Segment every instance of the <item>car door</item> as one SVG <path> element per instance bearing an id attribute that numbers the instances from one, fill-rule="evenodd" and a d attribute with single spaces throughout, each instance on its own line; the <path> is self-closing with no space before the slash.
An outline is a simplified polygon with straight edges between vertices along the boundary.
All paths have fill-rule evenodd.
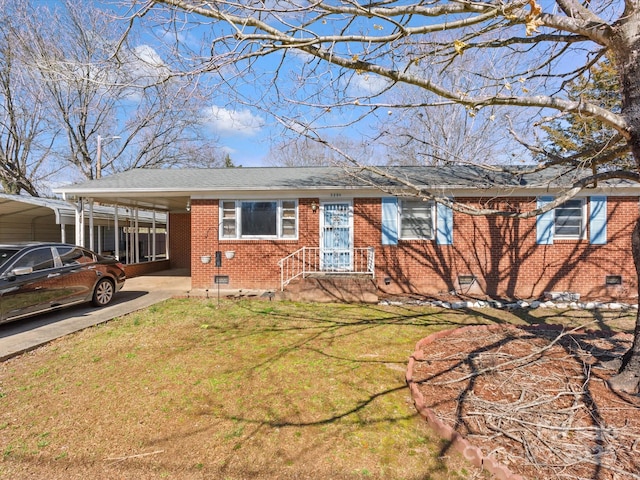
<path id="1" fill-rule="evenodd" d="M 56 249 L 58 256 L 59 266 L 57 269 L 60 274 L 60 279 L 61 285 L 66 289 L 65 293 L 59 296 L 58 301 L 64 304 L 76 303 L 88 300 L 91 296 L 93 292 L 93 288 L 98 278 L 98 272 L 96 268 L 96 259 L 93 253 L 79 246 L 58 246 Z"/>
<path id="2" fill-rule="evenodd" d="M 40 247 L 29 251 L 17 258 L 14 262 L 2 276 L 0 292 L 1 297 L 0 304 L 2 311 L 2 320 L 6 321 L 34 314 L 48 309 L 55 303 L 60 295 L 60 291 L 57 287 L 57 281 L 58 275 L 54 267 L 54 259 L 51 247 Z"/>

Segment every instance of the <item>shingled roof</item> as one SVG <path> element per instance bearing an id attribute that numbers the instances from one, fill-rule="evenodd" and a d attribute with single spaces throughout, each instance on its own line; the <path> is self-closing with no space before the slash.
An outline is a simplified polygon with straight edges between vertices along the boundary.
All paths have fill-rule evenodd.
<path id="1" fill-rule="evenodd" d="M 345 190 L 359 190 L 400 187 L 402 179 L 425 190 L 441 189 L 460 190 L 496 189 L 501 190 L 557 189 L 571 185 L 578 179 L 590 172 L 576 170 L 549 169 L 533 173 L 524 173 L 531 169 L 524 166 L 513 166 L 494 169 L 468 165 L 449 165 L 445 166 L 422 166 L 378 167 L 389 175 L 383 178 L 367 170 L 353 167 L 272 167 L 193 169 L 136 169 L 116 174 L 101 179 L 58 188 L 54 190 L 68 198 L 83 197 L 108 198 L 115 203 L 137 204 L 144 207 L 169 207 L 169 200 L 163 202 L 163 197 L 184 198 L 216 192 L 249 192 Z M 144 202 L 144 197 L 155 197 L 154 201 Z M 635 184 L 619 181 L 619 185 L 630 186 Z M 178 205 L 177 200 L 173 200 L 173 208 Z M 135 197 L 134 201 L 126 201 Z"/>
<path id="2" fill-rule="evenodd" d="M 99 191 L 115 189 L 122 190 L 176 190 L 185 191 L 289 189 L 342 188 L 362 188 L 374 183 L 387 186 L 398 185 L 394 180 L 381 178 L 366 170 L 355 168 L 331 167 L 257 167 L 253 168 L 175 169 L 135 169 L 100 179 L 60 188 L 56 190 L 69 192 L 90 189 Z M 521 174 L 527 167 L 509 167 L 507 171 L 492 170 L 476 166 L 425 166 L 379 167 L 393 177 L 408 179 L 414 184 L 427 187 L 474 188 L 492 188 L 498 186 L 520 187 L 563 186 L 571 185 L 576 179 L 585 175 L 585 171 L 549 169 L 538 172 Z"/>

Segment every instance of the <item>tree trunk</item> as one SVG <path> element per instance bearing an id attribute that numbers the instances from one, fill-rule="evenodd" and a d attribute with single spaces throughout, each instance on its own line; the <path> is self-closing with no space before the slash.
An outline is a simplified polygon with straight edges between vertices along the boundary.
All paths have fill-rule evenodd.
<path id="1" fill-rule="evenodd" d="M 610 47 L 614 55 L 619 75 L 622 98 L 622 106 L 621 113 L 628 123 L 627 140 L 637 168 L 640 172 L 640 62 L 638 56 L 640 49 L 640 10 L 636 8 L 624 19 L 613 28 L 614 33 Z M 632 347 L 624 354 L 620 368 L 617 374 L 611 378 L 609 383 L 612 389 L 637 394 L 640 390 L 640 310 L 637 312 Z M 636 273 L 636 285 L 640 290 L 640 217 L 638 217 L 632 234 L 631 247 Z"/>
<path id="2" fill-rule="evenodd" d="M 638 393 L 640 390 L 640 308 L 637 313 L 632 346 L 625 354 L 622 359 L 622 363 L 618 373 L 610 379 L 609 384 L 615 390 L 631 393 Z M 632 234 L 632 251 L 637 279 L 637 285 L 640 286 L 640 216 L 636 221 L 635 227 Z"/>

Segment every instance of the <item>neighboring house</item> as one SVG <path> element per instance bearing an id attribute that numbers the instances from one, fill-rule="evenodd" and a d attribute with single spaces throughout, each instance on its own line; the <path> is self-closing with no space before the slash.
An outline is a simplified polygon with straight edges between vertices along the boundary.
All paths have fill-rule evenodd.
<path id="1" fill-rule="evenodd" d="M 419 198 L 402 196 L 405 191 L 393 178 L 380 179 L 360 170 L 335 167 L 134 170 L 82 184 L 57 189 L 69 200 L 91 197 L 100 202 L 169 211 L 169 256 L 172 267 L 191 269 L 192 289 L 211 289 L 217 284 L 230 289 L 280 289 L 297 274 L 313 272 L 371 275 L 380 291 L 435 296 L 456 292 L 495 298 L 537 298 L 547 291 L 567 291 L 581 294 L 583 298 L 629 299 L 637 296 L 636 276 L 631 253 L 631 233 L 638 214 L 640 185 L 623 181 L 600 183 L 538 218 L 523 219 L 495 216 L 471 216 Z M 404 178 L 422 190 L 433 192 L 471 206 L 523 213 L 550 201 L 575 180 L 578 173 L 551 171 L 526 175 L 492 174 L 473 166 L 443 167 L 396 167 L 389 169 L 392 176 Z"/>

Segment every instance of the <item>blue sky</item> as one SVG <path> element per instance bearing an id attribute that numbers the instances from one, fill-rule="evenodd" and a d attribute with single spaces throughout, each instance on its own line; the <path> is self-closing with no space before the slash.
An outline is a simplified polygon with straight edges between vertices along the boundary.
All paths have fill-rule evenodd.
<path id="1" fill-rule="evenodd" d="M 211 102 L 202 105 L 202 114 L 205 131 L 218 140 L 220 149 L 218 157 L 227 152 L 235 164 L 245 166 L 261 166 L 268 155 L 272 139 L 277 135 L 271 127 L 274 126 L 273 120 L 256 108 L 252 108 L 250 98 L 245 105 L 233 101 L 231 94 L 214 91 Z M 131 46 L 136 51 L 136 56 L 145 61 L 153 68 L 165 62 L 169 64 L 174 61 L 166 53 L 166 48 L 160 43 L 162 39 L 160 29 L 149 28 L 141 29 L 138 24 L 134 24 L 135 31 L 134 42 Z M 131 13 L 126 4 L 111 0 L 89 0 L 87 4 L 116 10 L 124 16 Z M 202 42 L 199 31 L 191 30 L 189 35 L 181 39 L 188 48 L 190 42 Z M 42 5 L 52 8 L 65 3 L 61 0 L 34 0 L 34 5 Z M 205 84 L 218 81 L 212 76 L 205 75 L 200 81 Z M 191 45 L 197 49 L 200 45 Z"/>
<path id="2" fill-rule="evenodd" d="M 229 66 L 230 78 L 224 78 L 225 72 L 205 74 L 201 81 L 206 84 L 210 82 L 213 89 L 208 103 L 202 105 L 201 111 L 206 130 L 217 140 L 220 150 L 217 156 L 228 153 L 235 164 L 247 167 L 267 164 L 270 149 L 273 144 L 283 139 L 283 128 L 269 112 L 278 112 L 292 122 L 310 123 L 313 128 L 320 129 L 329 137 L 344 135 L 359 140 L 372 133 L 371 126 L 375 121 L 393 122 L 396 117 L 391 109 L 381 109 L 377 118 L 372 117 L 353 125 L 351 120 L 368 111 L 365 106 L 355 106 L 359 99 L 364 105 L 369 94 L 380 91 L 384 85 L 384 81 L 372 74 L 350 75 L 335 81 L 336 90 L 343 94 L 347 107 L 335 108 L 313 108 L 305 103 L 332 105 L 331 88 L 325 88 L 323 74 L 327 69 L 309 73 L 309 64 L 303 67 L 306 59 L 301 54 L 289 53 L 284 66 L 278 75 L 278 88 L 283 96 L 296 97 L 299 103 L 295 105 L 273 98 L 273 90 L 265 87 L 278 67 L 281 57 L 278 53 L 259 60 L 252 78 L 234 74 Z M 154 28 L 148 27 L 141 29 L 138 23 L 134 23 L 138 35 L 132 48 L 136 49 L 137 55 L 148 60 L 150 65 L 161 65 L 157 62 L 174 63 L 172 45 L 162 45 L 163 40 L 172 41 L 179 37 L 181 48 L 192 48 L 196 50 L 205 45 L 212 28 L 222 28 L 219 24 L 204 26 L 177 26 L 177 30 L 164 31 L 161 19 Z M 93 0 L 94 5 L 117 5 L 120 10 L 127 5 L 109 0 Z M 52 6 L 60 0 L 36 0 Z M 299 83 L 299 93 L 294 87 L 294 81 Z M 324 129 L 330 125 L 337 125 L 334 129 Z M 364 29 L 372 26 L 362 25 Z M 314 88 L 317 95 L 312 95 Z M 144 22 L 151 21 L 145 17 Z"/>
<path id="3" fill-rule="evenodd" d="M 220 72 L 205 74 L 201 81 L 214 86 L 211 103 L 203 107 L 206 127 L 219 141 L 221 148 L 228 153 L 235 164 L 248 167 L 266 164 L 271 146 L 283 140 L 284 126 L 271 114 L 276 113 L 292 122 L 308 123 L 329 137 L 348 136 L 360 141 L 363 132 L 370 133 L 370 120 L 358 122 L 358 129 L 351 125 L 351 121 L 362 113 L 362 107 L 343 107 L 330 110 L 309 106 L 315 101 L 333 106 L 330 89 L 324 89 L 322 74 L 314 78 L 304 77 L 309 66 L 303 67 L 309 59 L 301 53 L 288 51 L 282 64 L 282 53 L 275 53 L 256 60 L 251 73 L 237 76 L 236 66 L 226 66 Z M 213 26 L 194 26 L 195 22 L 189 26 L 177 27 L 179 33 L 172 29 L 166 32 L 159 28 L 154 31 L 142 31 L 141 39 L 148 42 L 149 47 L 157 49 L 159 56 L 171 64 L 173 60 L 160 43 L 168 42 L 169 47 L 178 37 L 181 49 L 197 51 L 204 45 L 210 49 L 208 41 L 214 34 L 212 28 L 225 28 L 218 23 Z M 338 88 L 352 99 L 364 97 L 383 88 L 384 81 L 374 75 L 354 75 L 347 85 L 346 79 L 337 82 Z M 271 82 L 277 70 L 277 95 Z M 195 16 L 186 18 L 197 21 L 203 18 Z M 327 90 L 316 97 L 314 92 Z M 295 99 L 292 104 L 282 98 Z M 325 72 L 328 64 L 319 70 Z M 348 124 L 348 128 L 341 127 Z"/>
<path id="4" fill-rule="evenodd" d="M 270 132 L 266 118 L 248 108 L 243 107 L 233 110 L 215 105 L 211 105 L 204 109 L 204 113 L 208 119 L 206 123 L 208 129 L 219 138 L 222 149 L 229 154 L 234 164 L 248 167 L 262 165 L 265 157 L 268 153 L 269 148 Z"/>

